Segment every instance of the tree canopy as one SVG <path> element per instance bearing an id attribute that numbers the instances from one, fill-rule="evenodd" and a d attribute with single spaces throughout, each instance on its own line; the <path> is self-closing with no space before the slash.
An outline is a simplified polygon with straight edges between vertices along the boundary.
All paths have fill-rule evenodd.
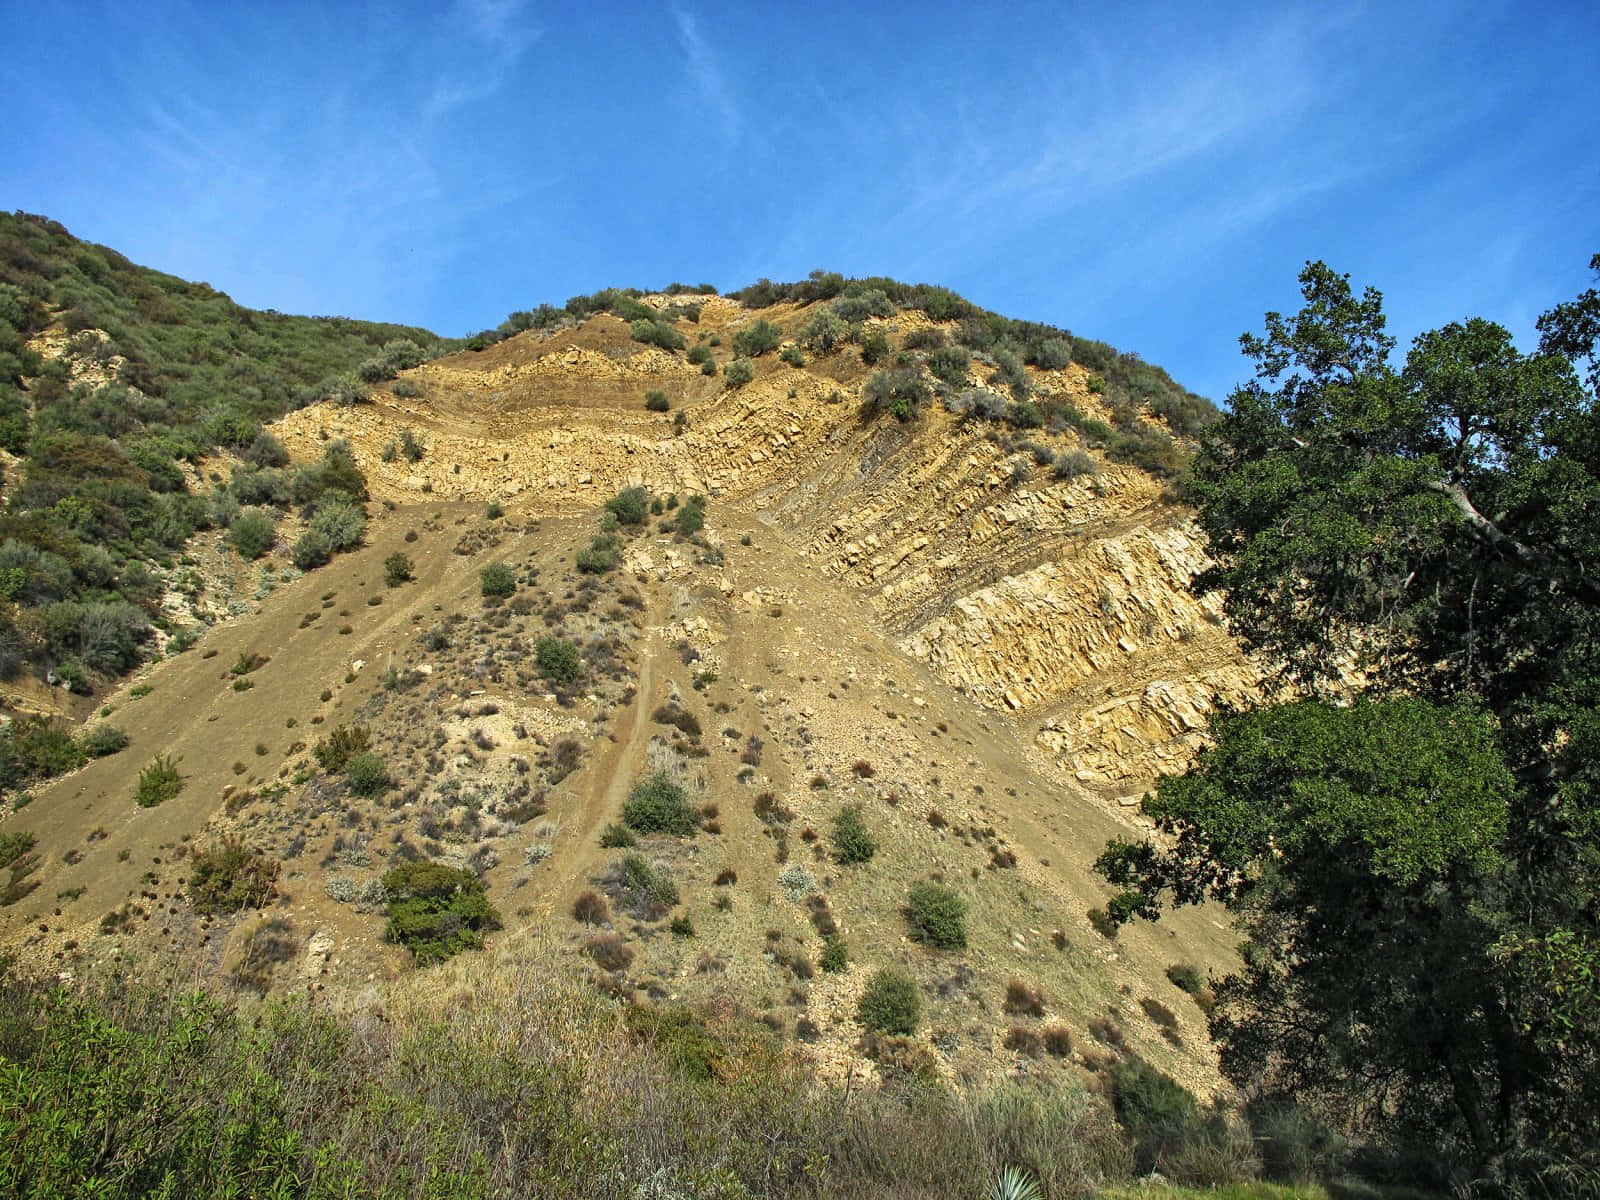
<path id="1" fill-rule="evenodd" d="M 1429 1129 L 1487 1179 L 1568 1187 L 1575 1171 L 1595 1173 L 1593 1114 L 1600 1109 L 1600 650 L 1600 413 L 1596 404 L 1600 295 L 1592 290 L 1540 318 L 1541 346 L 1524 355 L 1501 326 L 1475 318 L 1420 335 L 1397 365 L 1378 293 L 1314 262 L 1299 277 L 1305 305 L 1294 316 L 1267 313 L 1265 333 L 1241 338 L 1257 376 L 1233 392 L 1228 414 L 1206 432 L 1190 486 L 1216 564 L 1195 586 L 1223 590 L 1230 627 L 1277 672 L 1277 705 L 1215 722 L 1216 744 L 1187 776 L 1164 781 L 1146 804 L 1164 838 L 1109 845 L 1098 866 L 1122 891 L 1110 905 L 1114 919 L 1158 916 L 1164 904 L 1222 900 L 1246 932 L 1244 968 L 1224 982 L 1213 1025 L 1228 1073 L 1248 1086 L 1336 1095 L 1392 1128 Z"/>

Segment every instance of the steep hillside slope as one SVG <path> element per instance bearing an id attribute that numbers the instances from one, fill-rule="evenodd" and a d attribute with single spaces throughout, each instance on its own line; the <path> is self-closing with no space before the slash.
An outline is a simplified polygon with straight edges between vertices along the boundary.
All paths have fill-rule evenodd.
<path id="1" fill-rule="evenodd" d="M 1102 843 L 1134 819 L 1122 802 L 1191 755 L 1210 705 L 1252 697 L 1259 676 L 1185 584 L 1204 561 L 1190 520 L 1140 462 L 1139 447 L 1172 447 L 1149 408 L 1076 362 L 1025 366 L 1004 348 L 947 372 L 960 323 L 905 309 L 866 318 L 828 347 L 810 336 L 829 299 L 784 299 L 757 312 L 728 298 L 700 297 L 670 325 L 697 348 L 695 363 L 606 311 L 415 367 L 359 405 L 316 404 L 287 414 L 273 428 L 301 463 L 343 438 L 377 502 L 364 547 L 304 575 L 286 567 L 283 531 L 258 595 L 184 654 L 152 665 L 106 705 L 132 744 L 39 791 L 3 828 L 36 837 L 33 890 L 0 912 L 6 938 L 32 962 L 68 972 L 110 956 L 169 950 L 244 988 L 314 988 L 359 1005 L 369 984 L 412 969 L 407 951 L 385 941 L 383 873 L 412 858 L 473 869 L 504 920 L 494 944 L 588 961 L 618 993 L 739 1003 L 804 1045 L 826 1073 L 864 1070 L 854 1006 L 874 968 L 896 963 L 918 979 L 930 1009 L 915 1042 L 886 1051 L 956 1077 L 1075 1069 L 1128 1046 L 1196 1085 L 1212 1079 L 1201 1012 L 1166 976 L 1174 964 L 1219 962 L 1231 938 L 1205 911 L 1106 940 L 1092 919 L 1104 893 L 1088 867 Z M 261 913 L 201 916 L 188 898 L 193 858 L 229 837 L 277 865 L 277 898 Z M 636 784 L 657 772 L 685 792 L 695 835 L 636 834 L 634 851 L 677 890 L 630 888 L 619 822 Z M 968 906 L 965 950 L 919 946 L 904 912 L 914 884 L 949 886 Z M 388 778 L 368 787 L 328 766 L 335 728 L 360 728 Z M 171 755 L 184 785 L 155 808 L 134 804 L 137 775 L 159 755 Z M 855 805 L 877 849 L 867 862 L 838 862 L 835 823 Z M 632 486 L 657 503 L 638 525 L 607 520 L 602 505 Z M 768 341 L 743 384 L 730 383 L 731 350 Z M 513 594 L 485 597 L 484 567 L 509 566 Z M 575 677 L 544 652 L 557 641 L 577 648 Z M 413 580 L 385 582 L 386 559 L 408 556 Z M 820 970 L 833 938 L 847 947 L 843 970 Z M 705 495 L 704 531 L 682 515 Z M 891 411 L 896 395 L 915 395 L 905 421 Z"/>

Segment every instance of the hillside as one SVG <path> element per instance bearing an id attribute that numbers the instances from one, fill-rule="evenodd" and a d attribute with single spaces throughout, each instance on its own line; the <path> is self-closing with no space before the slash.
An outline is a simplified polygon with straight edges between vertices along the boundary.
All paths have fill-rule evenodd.
<path id="1" fill-rule="evenodd" d="M 303 574 L 290 564 L 303 518 L 285 513 L 259 563 L 241 563 L 224 532 L 202 533 L 186 552 L 197 580 L 178 601 L 213 624 L 196 643 L 93 701 L 130 744 L 32 792 L 4 828 L 37 839 L 19 899 L 0 914 L 22 961 L 69 975 L 116 957 L 162 955 L 247 991 L 313 989 L 350 1006 L 378 1003 L 373 987 L 418 970 L 406 948 L 385 941 L 384 874 L 410 859 L 472 870 L 503 921 L 484 967 L 553 955 L 640 999 L 735 1003 L 793 1042 L 826 1078 L 870 1072 L 855 1008 L 874 970 L 893 964 L 917 979 L 928 1010 L 913 1042 L 889 1052 L 951 1079 L 1085 1071 L 1133 1051 L 1206 1093 L 1216 1085 L 1202 1014 L 1168 970 L 1224 961 L 1232 935 L 1206 911 L 1107 938 L 1095 914 L 1106 893 L 1089 868 L 1104 840 L 1139 821 L 1130 805 L 1153 776 L 1188 762 L 1212 704 L 1252 697 L 1258 675 L 1185 585 L 1204 562 L 1189 516 L 1168 497 L 1177 442 L 1153 403 L 1044 343 L 969 352 L 974 316 L 898 307 L 870 288 L 869 314 L 824 336 L 853 296 L 732 298 L 601 294 L 613 309 L 513 321 L 472 349 L 420 364 L 372 387 L 367 403 L 300 406 L 270 424 L 299 471 L 347 453 L 372 499 L 363 545 Z M 263 912 L 199 913 L 190 882 L 196 855 L 232 843 L 257 856 L 277 893 Z M 904 911 L 914 885 L 949 887 L 966 906 L 965 950 L 918 946 Z M 622 834 L 622 812 L 637 784 L 654 776 L 683 789 L 695 832 Z M 134 803 L 139 777 L 161 755 L 175 763 L 182 790 L 152 808 Z M 836 822 L 856 810 L 876 851 L 863 863 L 838 862 Z M 253 487 L 261 470 L 223 450 L 198 459 L 196 473 Z M 376 778 L 340 774 L 338 745 L 378 756 Z M 624 869 L 627 839 L 656 873 L 654 896 Z M 512 594 L 486 597 L 483 570 L 508 565 Z M 644 519 L 613 502 L 626 489 L 643 489 Z M 384 581 L 394 555 L 408 558 L 411 579 Z"/>

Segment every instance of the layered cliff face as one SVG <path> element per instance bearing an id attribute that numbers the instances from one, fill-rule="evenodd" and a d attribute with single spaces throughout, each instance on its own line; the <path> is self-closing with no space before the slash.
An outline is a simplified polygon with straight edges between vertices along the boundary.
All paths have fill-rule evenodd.
<path id="1" fill-rule="evenodd" d="M 1019 723 L 1065 775 L 1103 795 L 1127 798 L 1156 776 L 1190 763 L 1215 703 L 1244 704 L 1257 697 L 1260 674 L 1223 630 L 1216 598 L 1196 599 L 1187 584 L 1207 563 L 1198 530 L 1160 478 L 1092 452 L 1093 469 L 1063 477 L 1047 460 L 1082 447 L 1074 430 L 1012 430 L 997 422 L 953 415 L 935 401 L 910 424 L 864 412 L 861 391 L 869 369 L 850 348 L 796 367 L 764 356 L 755 381 L 734 390 L 670 353 L 630 341 L 625 323 L 604 314 L 571 331 L 522 335 L 482 353 L 442 360 L 409 373 L 412 398 L 382 393 L 371 407 L 305 409 L 282 423 L 290 443 L 311 454 L 323 436 L 346 436 L 359 447 L 378 495 L 390 499 L 515 499 L 564 512 L 594 504 L 635 483 L 659 492 L 706 493 L 783 532 L 821 572 L 857 591 L 900 646 L 965 694 Z M 1093 420 L 1110 416 L 1076 364 L 1028 374 L 1036 399 L 1065 401 Z M 757 318 L 733 301 L 710 297 L 700 312 L 699 333 L 726 340 Z M 431 447 L 422 463 L 385 462 L 382 450 L 405 428 L 414 429 Z M 933 324 L 920 312 L 874 322 L 894 342 Z M 804 326 L 808 306 L 779 305 L 760 314 L 790 332 Z M 642 409 L 647 390 L 665 391 L 677 418 Z"/>

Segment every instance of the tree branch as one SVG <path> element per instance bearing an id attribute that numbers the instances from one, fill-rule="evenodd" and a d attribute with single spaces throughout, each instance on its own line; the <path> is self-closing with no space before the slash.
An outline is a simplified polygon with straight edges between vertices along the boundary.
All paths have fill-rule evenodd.
<path id="1" fill-rule="evenodd" d="M 1450 499 L 1474 534 L 1494 551 L 1521 564 L 1539 574 L 1560 589 L 1570 591 L 1590 605 L 1600 606 L 1600 585 L 1583 573 L 1508 534 L 1476 508 L 1466 490 L 1458 483 L 1446 480 L 1433 480 L 1424 485 L 1429 489 Z"/>

